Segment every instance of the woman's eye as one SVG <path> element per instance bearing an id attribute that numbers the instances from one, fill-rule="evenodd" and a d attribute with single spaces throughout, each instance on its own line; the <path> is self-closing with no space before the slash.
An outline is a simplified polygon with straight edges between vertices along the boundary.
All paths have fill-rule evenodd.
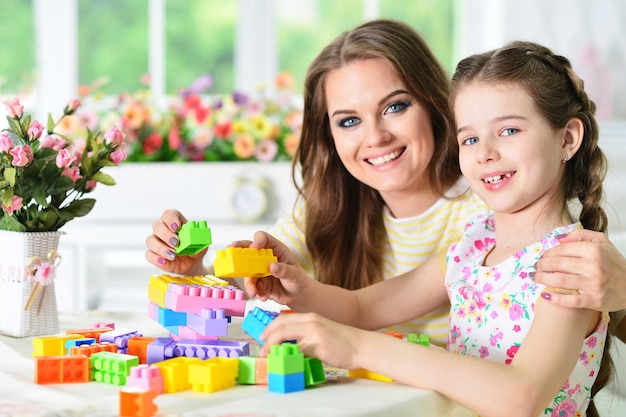
<path id="1" fill-rule="evenodd" d="M 346 118 L 339 121 L 338 126 L 346 128 L 356 126 L 360 122 L 358 118 L 354 117 L 348 117 L 350 118 Z"/>
<path id="2" fill-rule="evenodd" d="M 465 145 L 472 145 L 478 142 L 478 138 L 476 137 L 471 137 L 462 141 L 462 144 Z"/>
<path id="3" fill-rule="evenodd" d="M 515 128 L 507 128 L 503 130 L 502 133 L 503 136 L 510 136 L 515 134 L 519 132 L 519 130 Z"/>
<path id="4" fill-rule="evenodd" d="M 391 104 L 385 109 L 385 114 L 390 113 L 395 113 L 399 112 L 403 110 L 409 106 L 409 103 L 403 102 L 395 102 Z"/>

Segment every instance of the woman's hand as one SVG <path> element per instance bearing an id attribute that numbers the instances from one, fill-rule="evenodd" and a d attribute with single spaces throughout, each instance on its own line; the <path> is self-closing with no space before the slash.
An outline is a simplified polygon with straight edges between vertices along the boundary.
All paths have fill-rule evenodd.
<path id="1" fill-rule="evenodd" d="M 580 229 L 576 229 L 560 240 L 560 244 L 546 251 L 536 265 L 535 281 L 548 287 L 563 289 L 566 291 L 555 291 L 549 288 L 544 291 L 551 302 L 565 307 L 586 308 L 601 311 L 616 311 L 626 308 L 626 259 L 608 239 L 603 233 Z"/>
<path id="2" fill-rule="evenodd" d="M 152 234 L 146 238 L 146 243 L 147 249 L 145 253 L 145 257 L 147 261 L 164 271 L 171 273 L 182 275 L 203 275 L 207 273 L 203 267 L 202 260 L 207 251 L 207 249 L 193 255 L 176 255 L 175 247 L 179 244 L 179 241 L 177 233 L 180 228 L 187 220 L 179 211 L 171 209 L 163 212 L 161 218 L 153 222 L 152 227 Z"/>
<path id="3" fill-rule="evenodd" d="M 288 340 L 296 340 L 301 352 L 307 356 L 314 357 L 331 366 L 347 369 L 359 369 L 358 357 L 360 342 L 363 336 L 369 332 L 334 322 L 314 313 L 299 314 L 295 313 L 278 315 L 265 329 L 259 337 L 265 342 L 258 354 L 265 357 L 270 351 L 270 347 Z"/>
<path id="4" fill-rule="evenodd" d="M 255 233 L 253 242 L 245 241 L 232 242 L 231 246 L 240 247 L 248 245 L 252 248 L 262 248 L 271 249 L 279 261 L 271 263 L 269 267 L 272 275 L 259 278 L 245 278 L 244 283 L 245 289 L 249 297 L 256 297 L 263 301 L 271 299 L 281 304 L 287 305 L 291 305 L 297 301 L 299 297 L 305 295 L 310 285 L 313 281 L 297 262 L 295 258 L 287 246 L 266 232 L 259 231 Z"/>

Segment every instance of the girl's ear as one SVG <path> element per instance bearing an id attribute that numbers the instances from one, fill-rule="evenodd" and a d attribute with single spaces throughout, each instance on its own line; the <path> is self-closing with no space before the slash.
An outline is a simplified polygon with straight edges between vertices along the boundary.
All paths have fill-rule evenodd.
<path id="1" fill-rule="evenodd" d="M 584 133 L 584 123 L 578 118 L 571 118 L 565 127 L 562 146 L 563 155 L 561 159 L 564 160 L 571 159 L 578 150 L 582 144 Z"/>

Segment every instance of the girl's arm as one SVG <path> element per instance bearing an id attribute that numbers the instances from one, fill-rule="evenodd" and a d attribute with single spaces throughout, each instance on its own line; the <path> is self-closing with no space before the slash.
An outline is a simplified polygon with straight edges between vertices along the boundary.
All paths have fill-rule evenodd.
<path id="1" fill-rule="evenodd" d="M 307 276 L 286 246 L 265 232 L 256 232 L 252 247 L 272 249 L 279 262 L 270 264 L 271 276 L 258 279 L 245 279 L 245 285 L 249 296 L 256 296 L 263 300 L 270 298 L 279 303 L 288 305 L 295 312 L 314 312 L 338 322 L 365 329 L 377 329 L 412 319 L 444 305 L 448 302 L 447 294 L 443 283 L 445 266 L 443 256 L 433 256 L 418 268 L 402 275 L 352 292 L 337 286 L 323 284 Z M 388 306 L 403 306 L 398 308 L 392 308 Z"/>
<path id="2" fill-rule="evenodd" d="M 463 356 L 442 350 L 427 348 L 386 336 L 372 333 L 364 334 L 353 365 L 383 374 L 399 382 L 422 388 L 431 389 L 451 398 L 484 417 L 509 415 L 536 416 L 541 414 L 561 388 L 575 366 L 584 339 L 590 327 L 594 329 L 600 313 L 584 310 L 559 307 L 541 300 L 536 307 L 536 314 L 530 331 L 511 364 L 506 365 L 485 359 Z"/>

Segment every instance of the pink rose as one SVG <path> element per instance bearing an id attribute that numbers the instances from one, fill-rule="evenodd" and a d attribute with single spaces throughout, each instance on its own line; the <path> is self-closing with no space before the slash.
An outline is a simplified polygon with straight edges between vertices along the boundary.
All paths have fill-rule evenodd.
<path id="1" fill-rule="evenodd" d="M 24 167 L 32 161 L 33 157 L 32 151 L 29 145 L 21 145 L 15 147 L 9 151 L 10 155 L 13 156 L 12 165 L 16 167 Z"/>
<path id="2" fill-rule="evenodd" d="M 4 103 L 9 115 L 10 116 L 17 119 L 22 117 L 21 116 L 23 115 L 23 111 L 24 107 L 20 102 L 18 98 L 17 98 L 6 100 L 2 103 Z"/>
<path id="3" fill-rule="evenodd" d="M 97 185 L 97 181 L 91 180 L 87 180 L 85 186 L 85 190 L 88 192 L 94 191 Z"/>
<path id="4" fill-rule="evenodd" d="M 118 146 L 122 144 L 125 138 L 125 134 L 115 126 L 112 126 L 104 135 L 105 142 L 110 143 L 116 146 Z"/>
<path id="5" fill-rule="evenodd" d="M 27 132 L 27 136 L 32 139 L 38 139 L 41 135 L 44 129 L 44 127 L 39 121 L 35 120 L 29 127 Z"/>
<path id="6" fill-rule="evenodd" d="M 79 168 L 75 166 L 71 166 L 73 167 L 65 167 L 62 172 L 62 175 L 69 177 L 72 181 L 76 182 L 78 179 L 83 178 L 81 177 Z"/>
<path id="7" fill-rule="evenodd" d="M 126 159 L 126 154 L 121 150 L 115 150 L 109 155 L 109 159 L 116 165 L 118 165 Z"/>
<path id="8" fill-rule="evenodd" d="M 64 110 L 65 115 L 70 115 L 74 113 L 81 105 L 82 104 L 80 100 L 75 98 L 74 98 L 69 101 Z"/>
<path id="9" fill-rule="evenodd" d="M 57 167 L 62 168 L 69 166 L 72 163 L 76 160 L 76 157 L 72 155 L 70 151 L 67 149 L 60 149 L 56 157 L 56 163 Z"/>
<path id="10" fill-rule="evenodd" d="M 44 138 L 40 140 L 40 146 L 43 148 L 51 148 L 57 150 L 63 149 L 67 144 L 65 140 L 58 136 L 53 134 L 54 135 L 48 135 L 44 137 Z"/>
<path id="11" fill-rule="evenodd" d="M 13 146 L 13 142 L 10 136 L 7 131 L 2 131 L 0 134 L 0 152 L 6 152 L 10 150 Z"/>
<path id="12" fill-rule="evenodd" d="M 2 208 L 8 215 L 12 215 L 14 211 L 19 210 L 23 207 L 23 200 L 20 196 L 13 195 L 11 205 L 7 207 L 3 204 L 2 203 Z"/>

